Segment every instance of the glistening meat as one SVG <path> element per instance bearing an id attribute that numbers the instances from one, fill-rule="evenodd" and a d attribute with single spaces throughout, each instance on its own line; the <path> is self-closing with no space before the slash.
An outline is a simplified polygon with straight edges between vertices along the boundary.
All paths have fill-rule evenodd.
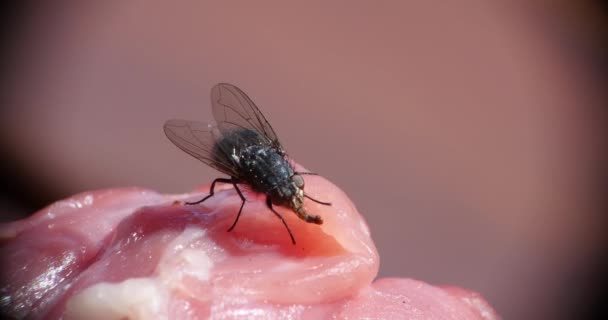
<path id="1" fill-rule="evenodd" d="M 336 187 L 321 177 L 309 177 L 306 190 L 312 195 L 332 200 L 332 207 L 324 206 L 309 201 L 305 204 L 310 213 L 323 216 L 323 225 L 306 224 L 285 208 L 277 207 L 293 231 L 297 244 L 293 245 L 283 225 L 267 208 L 262 198 L 251 192 L 247 192 L 248 199 L 238 225 L 231 233 L 226 232 L 240 206 L 240 198 L 230 186 L 217 190 L 216 195 L 200 206 L 184 206 L 180 202 L 196 200 L 208 191 L 208 187 L 187 195 L 164 195 L 143 189 L 114 189 L 80 194 L 49 206 L 27 219 L 2 225 L 0 229 L 2 265 L 0 303 L 4 314 L 19 319 L 346 319 L 497 319 L 496 313 L 478 294 L 456 288 L 441 288 L 410 279 L 384 279 L 373 281 L 378 270 L 379 258 L 366 224 L 349 199 Z"/>

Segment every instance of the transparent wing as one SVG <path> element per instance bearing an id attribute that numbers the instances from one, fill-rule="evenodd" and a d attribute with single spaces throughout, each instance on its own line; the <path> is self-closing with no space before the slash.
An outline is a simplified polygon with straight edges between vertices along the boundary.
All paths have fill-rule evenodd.
<path id="1" fill-rule="evenodd" d="M 223 136 L 216 127 L 193 121 L 173 119 L 164 123 L 164 132 L 171 142 L 184 151 L 197 159 L 218 170 L 233 177 L 239 176 L 233 165 L 228 161 L 229 157 L 222 148 L 215 148 L 216 141 Z"/>
<path id="2" fill-rule="evenodd" d="M 249 129 L 255 131 L 265 138 L 267 142 L 276 146 L 280 146 L 277 136 L 269 123 L 251 99 L 241 90 L 237 87 L 233 85 L 225 83 L 219 83 L 212 88 L 211 93 L 212 110 L 219 129 L 224 135 L 237 129 Z"/>

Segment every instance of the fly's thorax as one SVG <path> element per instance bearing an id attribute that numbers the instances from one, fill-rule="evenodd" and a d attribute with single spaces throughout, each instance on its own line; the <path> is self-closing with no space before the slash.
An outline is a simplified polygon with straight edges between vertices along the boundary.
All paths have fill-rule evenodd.
<path id="1" fill-rule="evenodd" d="M 294 173 L 293 169 L 289 163 L 278 149 L 265 145 L 256 145 L 254 144 L 241 149 L 234 154 L 238 159 L 239 176 L 237 178 L 251 185 L 255 191 L 268 194 L 274 203 L 287 205 L 298 189 L 292 180 Z"/>
<path id="2" fill-rule="evenodd" d="M 252 147 L 262 148 L 264 144 L 263 138 L 257 133 L 249 129 L 238 129 L 233 131 L 232 131 L 225 134 L 215 142 L 212 153 L 214 160 L 223 163 L 230 163 L 232 167 L 239 168 L 243 160 L 243 156 L 253 155 Z"/>

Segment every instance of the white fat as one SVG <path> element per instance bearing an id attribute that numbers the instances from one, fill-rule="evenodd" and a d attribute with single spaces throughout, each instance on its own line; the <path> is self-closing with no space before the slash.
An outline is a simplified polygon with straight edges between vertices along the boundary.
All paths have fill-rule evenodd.
<path id="1" fill-rule="evenodd" d="M 168 319 L 167 312 L 169 301 L 169 296 L 177 291 L 198 300 L 205 300 L 209 297 L 199 291 L 203 285 L 208 283 L 211 269 L 213 264 L 210 258 L 204 250 L 200 248 L 199 241 L 210 241 L 205 238 L 205 231 L 197 227 L 188 227 L 171 241 L 163 253 L 153 275 L 146 278 L 131 278 L 119 283 L 99 283 L 85 289 L 69 299 L 64 316 L 65 319 Z"/>
<path id="2" fill-rule="evenodd" d="M 205 235 L 205 231 L 195 227 L 187 227 L 184 231 L 169 244 L 162 257 L 156 269 L 158 279 L 168 291 L 175 292 L 179 292 L 181 296 L 186 296 L 201 301 L 210 300 L 209 291 L 204 289 L 205 285 L 208 284 L 210 273 L 213 263 L 205 251 L 201 249 L 197 242 L 202 241 L 209 241 L 209 239 L 203 239 Z"/>
<path id="3" fill-rule="evenodd" d="M 74 296 L 68 301 L 64 315 L 65 319 L 118 319 L 167 319 L 167 308 L 166 298 L 164 292 L 158 287 L 157 282 L 150 278 L 132 278 L 119 283 L 99 283 L 85 289 Z"/>
<path id="4" fill-rule="evenodd" d="M 179 285 L 181 282 L 190 280 L 207 281 L 209 280 L 209 275 L 212 263 L 210 259 L 205 252 L 194 249 L 183 249 L 180 253 L 173 256 L 159 264 L 158 268 L 159 276 L 164 283 L 170 286 Z"/>
<path id="5" fill-rule="evenodd" d="M 208 282 L 212 262 L 208 255 L 202 250 L 193 248 L 195 242 L 200 240 L 205 236 L 205 231 L 195 227 L 187 227 L 184 231 L 169 244 L 162 257 L 157 267 L 157 273 L 162 282 L 171 287 L 180 287 L 184 279 L 188 281 L 194 280 Z"/>

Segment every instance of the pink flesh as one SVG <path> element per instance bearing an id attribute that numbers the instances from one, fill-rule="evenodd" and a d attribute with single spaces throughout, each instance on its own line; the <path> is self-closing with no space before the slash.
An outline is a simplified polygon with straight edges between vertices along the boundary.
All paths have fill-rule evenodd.
<path id="1" fill-rule="evenodd" d="M 309 213 L 322 216 L 324 222 L 321 226 L 302 222 L 287 208 L 277 207 L 293 231 L 297 244 L 293 246 L 284 226 L 265 206 L 262 196 L 250 192 L 238 225 L 231 233 L 226 232 L 236 216 L 241 200 L 229 185 L 199 206 L 183 206 L 180 201 L 199 199 L 207 193 L 208 187 L 193 194 L 168 196 L 141 189 L 116 189 L 84 193 L 51 205 L 27 219 L 0 226 L 0 252 L 3 262 L 0 305 L 14 317 L 54 319 L 127 319 L 325 319 L 497 319 L 496 314 L 480 295 L 458 288 L 439 288 L 411 279 L 383 279 L 372 282 L 378 270 L 379 258 L 365 222 L 349 199 L 336 187 L 322 177 L 306 176 L 306 191 L 314 198 L 332 201 L 330 208 L 307 200 L 305 206 Z"/>

